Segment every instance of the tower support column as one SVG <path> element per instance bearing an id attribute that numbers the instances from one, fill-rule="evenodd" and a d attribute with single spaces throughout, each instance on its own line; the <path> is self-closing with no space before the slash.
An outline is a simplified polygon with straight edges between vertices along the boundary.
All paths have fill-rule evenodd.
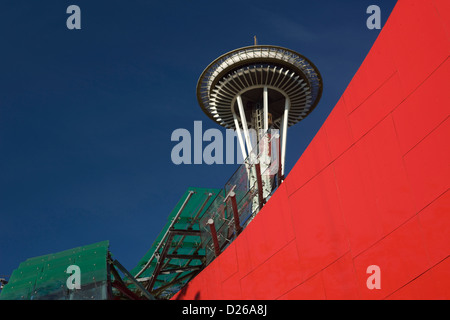
<path id="1" fill-rule="evenodd" d="M 285 162 L 286 146 L 287 133 L 288 125 L 288 118 L 290 106 L 290 102 L 288 98 L 286 98 L 285 101 L 285 106 L 283 115 L 281 121 L 281 160 L 280 158 L 281 165 L 282 175 L 284 175 Z"/>
<path id="2" fill-rule="evenodd" d="M 248 127 L 244 110 L 241 96 L 239 94 L 237 97 L 237 101 L 240 115 L 241 121 L 243 128 L 245 138 L 248 152 L 249 156 L 250 155 L 252 151 L 252 146 L 248 129 Z"/>

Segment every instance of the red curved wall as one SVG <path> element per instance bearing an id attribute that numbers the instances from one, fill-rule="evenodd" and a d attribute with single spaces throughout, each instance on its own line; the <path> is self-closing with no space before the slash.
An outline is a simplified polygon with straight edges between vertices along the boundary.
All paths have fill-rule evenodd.
<path id="1" fill-rule="evenodd" d="M 237 239 L 215 260 L 172 299 L 450 299 L 450 195 L 448 191 L 450 178 L 450 59 L 450 0 L 417 1 L 399 1 L 368 55 L 339 101 L 313 140 L 281 186 L 259 214 Z M 380 266 L 380 289 L 368 289 L 366 282 L 371 274 L 366 271 L 369 265 Z"/>

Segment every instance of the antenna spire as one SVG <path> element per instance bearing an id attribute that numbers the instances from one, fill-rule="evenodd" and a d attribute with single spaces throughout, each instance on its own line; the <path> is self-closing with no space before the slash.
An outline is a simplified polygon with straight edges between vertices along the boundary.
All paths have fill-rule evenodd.
<path id="1" fill-rule="evenodd" d="M 255 34 L 254 39 L 254 45 L 257 46 L 257 38 Z"/>

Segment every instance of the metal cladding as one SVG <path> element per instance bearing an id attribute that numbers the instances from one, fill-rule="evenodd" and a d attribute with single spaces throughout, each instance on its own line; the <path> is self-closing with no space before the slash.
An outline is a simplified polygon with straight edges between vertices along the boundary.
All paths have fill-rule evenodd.
<path id="1" fill-rule="evenodd" d="M 197 99 L 202 109 L 212 120 L 229 129 L 236 129 L 233 114 L 237 108 L 236 97 L 241 94 L 244 101 L 255 99 L 263 87 L 267 87 L 270 92 L 269 111 L 272 116 L 274 128 L 280 128 L 284 105 L 284 100 L 288 99 L 290 103 L 290 108 L 288 120 L 288 126 L 293 125 L 303 119 L 314 109 L 321 97 L 323 85 L 321 76 L 317 68 L 308 59 L 296 52 L 282 47 L 262 45 L 255 45 L 234 50 L 221 56 L 212 62 L 204 71 L 200 77 L 197 86 Z"/>
<path id="2" fill-rule="evenodd" d="M 109 249 L 109 241 L 103 241 L 89 245 L 75 248 L 56 253 L 30 258 L 20 264 L 18 268 L 14 270 L 9 281 L 1 292 L 0 296 L 0 300 L 103 300 L 108 298 L 108 288 L 109 276 L 107 266 L 107 261 Z M 67 282 L 69 275 L 67 270 L 69 266 L 77 266 L 82 270 L 80 273 L 80 288 L 76 290 L 69 290 L 67 286 Z"/>
<path id="3" fill-rule="evenodd" d="M 450 300 L 450 294 L 450 166 L 450 121 L 449 114 L 450 96 L 448 88 L 450 72 L 449 51 L 450 1 L 398 1 L 367 56 L 317 133 L 287 176 L 248 228 L 211 264 L 189 283 L 188 287 L 172 299 L 192 300 L 199 296 L 204 300 L 303 300 L 307 299 L 356 300 Z"/>

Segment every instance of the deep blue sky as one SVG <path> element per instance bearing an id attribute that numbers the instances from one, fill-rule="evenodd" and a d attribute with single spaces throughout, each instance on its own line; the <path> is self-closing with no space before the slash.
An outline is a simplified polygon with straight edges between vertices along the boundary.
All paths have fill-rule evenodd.
<path id="1" fill-rule="evenodd" d="M 131 1 L 43 0 L 39 1 L 1 0 L 0 8 L 0 274 L 9 274 L 25 259 L 110 239 L 110 251 L 127 269 L 132 269 L 146 252 L 166 222 L 166 218 L 188 187 L 221 188 L 235 170 L 237 165 L 173 165 L 170 156 L 175 142 L 171 142 L 171 133 L 178 128 L 185 128 L 192 132 L 194 120 L 203 120 L 203 129 L 221 128 L 206 117 L 197 104 L 195 89 L 198 78 L 205 67 L 218 56 L 236 48 L 253 44 L 253 36 L 257 35 L 259 44 L 284 46 L 306 55 L 319 69 L 325 82 L 322 100 L 309 117 L 289 130 L 286 165 L 289 172 L 342 94 L 380 32 L 366 28 L 366 8 L 372 4 L 380 5 L 382 26 L 395 5 L 394 0 L 251 1 L 163 1 L 135 0 Z M 67 30 L 66 25 L 66 8 L 74 3 L 81 8 L 81 30 Z"/>

